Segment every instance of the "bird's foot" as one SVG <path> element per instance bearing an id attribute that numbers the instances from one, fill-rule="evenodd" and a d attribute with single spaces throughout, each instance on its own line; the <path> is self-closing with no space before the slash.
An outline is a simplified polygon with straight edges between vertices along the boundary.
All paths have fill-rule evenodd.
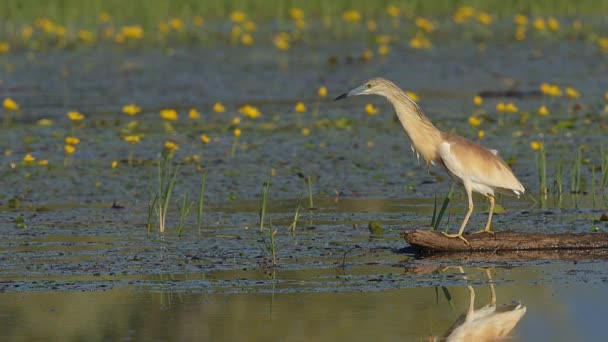
<path id="1" fill-rule="evenodd" d="M 488 233 L 489 234 L 493 236 L 494 238 L 495 236 L 495 232 L 494 232 L 488 228 L 484 228 L 486 229 L 483 229 L 473 233 L 474 234 Z"/>
<path id="2" fill-rule="evenodd" d="M 470 247 L 470 243 L 461 235 L 463 234 L 450 234 L 443 232 L 442 233 L 443 235 L 447 237 L 454 238 L 458 238 L 462 240 L 466 245 Z"/>

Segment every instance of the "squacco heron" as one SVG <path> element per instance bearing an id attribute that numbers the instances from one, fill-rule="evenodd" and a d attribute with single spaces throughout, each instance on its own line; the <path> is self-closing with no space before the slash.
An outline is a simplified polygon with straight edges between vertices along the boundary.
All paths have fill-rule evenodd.
<path id="1" fill-rule="evenodd" d="M 426 161 L 427 168 L 431 165 L 441 165 L 454 180 L 464 186 L 468 200 L 468 208 L 463 221 L 457 234 L 444 234 L 449 237 L 461 238 L 468 246 L 468 241 L 463 237 L 463 233 L 474 208 L 472 192 L 480 193 L 489 199 L 490 204 L 486 226 L 477 233 L 487 233 L 494 234 L 491 229 L 492 216 L 495 203 L 495 192 L 519 196 L 524 193 L 525 189 L 508 166 L 498 155 L 497 150 L 491 150 L 463 137 L 439 131 L 425 115 L 418 105 L 397 86 L 392 82 L 382 78 L 373 78 L 356 88 L 339 96 L 335 100 L 358 95 L 381 95 L 389 100 L 411 143 L 413 150 Z"/>

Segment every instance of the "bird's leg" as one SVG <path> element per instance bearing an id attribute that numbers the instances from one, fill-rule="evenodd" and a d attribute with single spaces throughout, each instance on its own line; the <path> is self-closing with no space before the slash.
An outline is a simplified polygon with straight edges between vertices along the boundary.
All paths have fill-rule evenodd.
<path id="1" fill-rule="evenodd" d="M 482 233 L 488 233 L 494 236 L 495 235 L 493 231 L 491 231 L 491 224 L 494 206 L 495 206 L 495 198 L 492 196 L 488 196 L 490 202 L 490 206 L 488 216 L 488 220 L 486 225 L 485 228 L 479 231 L 475 232 L 475 234 Z"/>
<path id="2" fill-rule="evenodd" d="M 496 293 L 494 283 L 492 278 L 490 269 L 486 269 L 486 274 L 488 278 L 491 291 L 491 300 L 490 304 L 494 306 L 496 305 Z"/>
<path id="3" fill-rule="evenodd" d="M 468 210 L 466 214 L 465 215 L 464 220 L 457 234 L 453 234 L 443 233 L 445 236 L 450 237 L 455 237 L 459 238 L 463 241 L 468 245 L 470 246 L 470 243 L 463 236 L 463 232 L 466 225 L 474 208 L 472 197 L 472 192 L 471 185 L 465 182 L 464 186 L 467 194 L 468 200 Z"/>

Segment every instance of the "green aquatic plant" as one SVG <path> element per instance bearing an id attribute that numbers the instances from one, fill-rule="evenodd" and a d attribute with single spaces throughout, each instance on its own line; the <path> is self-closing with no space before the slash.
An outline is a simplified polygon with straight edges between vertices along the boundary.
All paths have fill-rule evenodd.
<path id="1" fill-rule="evenodd" d="M 601 156 L 602 160 L 601 165 L 601 174 L 600 185 L 601 191 L 605 191 L 606 185 L 608 185 L 608 152 L 604 152 L 603 144 L 601 147 Z"/>
<path id="2" fill-rule="evenodd" d="M 178 203 L 178 207 L 179 217 L 177 232 L 178 232 L 178 236 L 181 236 L 185 219 L 189 213 L 193 205 L 193 202 L 189 200 L 189 197 L 187 193 L 183 195 L 181 203 L 182 204 Z"/>
<path id="3" fill-rule="evenodd" d="M 432 231 L 437 231 L 438 228 L 446 211 L 453 194 L 454 188 L 454 184 L 453 182 L 442 203 L 441 209 L 437 213 L 437 198 L 435 194 L 433 213 L 431 221 Z"/>
<path id="4" fill-rule="evenodd" d="M 301 207 L 302 197 L 299 197 L 292 222 L 289 227 L 289 229 L 291 233 L 295 233 L 300 216 L 300 211 Z"/>
<path id="5" fill-rule="evenodd" d="M 312 180 L 311 176 L 308 176 L 305 181 L 307 184 L 308 195 L 309 203 L 309 209 L 313 209 L 314 207 L 312 189 Z"/>
<path id="6" fill-rule="evenodd" d="M 165 151 L 158 163 L 157 177 L 157 193 L 154 195 L 157 197 L 155 209 L 159 226 L 159 232 L 164 234 L 166 226 L 166 219 L 170 201 L 173 190 L 179 169 L 178 165 L 173 166 L 173 153 Z"/>
<path id="7" fill-rule="evenodd" d="M 571 193 L 576 193 L 574 194 L 580 193 L 581 189 L 581 170 L 583 158 L 583 145 L 580 145 L 575 153 L 575 157 L 573 161 L 571 166 L 570 179 Z"/>
<path id="8" fill-rule="evenodd" d="M 199 237 L 201 234 L 202 224 L 203 218 L 204 198 L 206 183 L 207 172 L 203 172 L 202 176 L 201 177 L 201 186 L 200 190 L 198 203 L 197 208 L 197 226 Z"/>
<path id="9" fill-rule="evenodd" d="M 539 181 L 539 194 L 545 196 L 547 195 L 547 185 L 546 158 L 546 154 L 544 144 L 541 143 L 539 148 L 537 151 L 535 161 L 536 159 L 536 164 L 538 173 Z"/>
<path id="10" fill-rule="evenodd" d="M 269 193 L 270 184 L 270 180 L 266 182 L 264 182 L 261 195 L 262 196 L 259 214 L 259 222 L 260 232 L 262 232 L 264 228 L 265 217 L 267 205 L 268 191 Z"/>

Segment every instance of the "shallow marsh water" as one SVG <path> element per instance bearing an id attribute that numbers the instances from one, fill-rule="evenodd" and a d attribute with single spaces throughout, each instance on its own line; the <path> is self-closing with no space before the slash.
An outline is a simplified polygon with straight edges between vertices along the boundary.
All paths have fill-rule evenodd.
<path id="1" fill-rule="evenodd" d="M 561 159 L 569 165 L 574 151 L 583 143 L 587 165 L 599 165 L 608 119 L 603 109 L 602 93 L 608 88 L 605 57 L 584 43 L 488 43 L 481 47 L 470 42 L 442 45 L 428 51 L 413 51 L 396 46 L 389 56 L 375 63 L 345 62 L 362 49 L 355 42 L 295 48 L 283 54 L 261 47 L 219 47 L 127 50 L 87 49 L 68 52 L 16 53 L 2 57 L 4 72 L 0 94 L 18 98 L 23 108 L 12 128 L 2 128 L 0 178 L 0 335 L 5 340 L 118 340 L 426 340 L 432 336 L 443 336 L 469 305 L 468 283 L 474 286 L 477 309 L 489 302 L 489 283 L 495 283 L 498 305 L 519 301 L 528 309 L 514 331 L 513 340 L 603 341 L 602 319 L 608 315 L 607 274 L 604 257 L 591 254 L 572 258 L 563 255 L 474 257 L 460 256 L 417 258 L 402 239 L 402 230 L 429 227 L 435 196 L 441 202 L 451 183 L 442 170 L 418 165 L 389 107 L 382 99 L 368 98 L 339 103 L 316 99 L 316 90 L 322 83 L 335 96 L 372 76 L 384 76 L 421 95 L 420 104 L 439 128 L 474 138 L 477 133 L 465 121 L 474 109 L 470 99 L 481 90 L 535 90 L 545 81 L 574 86 L 584 94 L 583 99 L 553 102 L 551 117 L 520 122 L 520 115 L 497 117 L 493 107 L 500 99 L 486 99 L 485 145 L 497 148 L 505 159 L 513 159 L 515 172 L 532 196 L 500 199 L 507 212 L 495 217 L 495 230 L 569 232 L 607 231 L 608 225 L 597 220 L 606 209 L 606 190 L 592 188 L 590 167 L 583 167 L 584 193 L 539 201 L 535 156 L 528 143 L 542 138 L 548 148 L 549 180 Z M 172 206 L 167 235 L 146 231 L 147 204 L 155 181 L 155 160 L 166 138 L 179 143 L 178 159 L 197 154 L 208 172 L 204 224 L 200 237 L 192 214 L 186 221 L 186 230 L 180 238 L 175 232 L 177 210 Z M 277 230 L 278 267 L 272 268 L 257 221 L 262 184 L 271 178 L 267 216 Z M 121 105 L 134 102 L 144 109 L 137 118 L 145 139 L 133 147 L 134 166 L 125 161 L 131 147 L 118 136 L 131 119 L 119 113 Z M 87 114 L 85 125 L 76 130 L 82 141 L 70 167 L 63 167 L 63 137 L 71 131 L 64 113 L 75 109 Z M 237 106 L 247 103 L 258 105 L 264 116 L 255 120 L 242 119 L 243 133 L 235 157 L 228 156 L 233 140 L 229 126 Z M 201 176 L 194 165 L 183 162 L 175 191 L 177 200 L 185 193 L 196 199 Z M 287 232 L 300 197 L 307 203 L 305 177 L 312 176 L 315 211 L 303 208 L 295 234 Z M 448 211 L 451 230 L 460 221 L 466 205 L 462 193 L 457 191 Z M 168 134 L 157 116 L 160 108 L 177 108 L 181 117 Z M 48 167 L 20 165 L 21 157 L 28 151 L 51 162 Z M 544 100 L 537 96 L 515 100 L 521 109 L 533 113 Z M 468 230 L 484 224 L 483 203 L 479 197 Z M 547 128 L 563 120 L 571 120 L 572 128 L 550 134 Z M 362 106 L 369 101 L 380 107 L 380 115 L 366 116 Z M 384 226 L 384 234 L 371 235 L 366 225 L 372 220 Z M 209 109 L 218 100 L 228 106 L 228 113 L 214 114 Z M 185 111 L 197 107 L 203 118 L 189 123 Z M 307 103 L 308 113 L 296 114 L 292 107 L 299 100 Z M 41 117 L 56 121 L 52 127 L 35 125 Z M 197 136 L 203 132 L 213 141 L 203 146 Z M 9 199 L 16 197 L 20 202 L 19 209 L 9 209 Z M 27 228 L 16 227 L 15 217 L 22 217 Z M 311 135 L 300 135 L 301 127 L 311 128 Z M 120 161 L 116 170 L 109 167 L 112 160 Z M 339 64 L 326 63 L 334 55 Z M 491 281 L 482 269 L 491 269 Z M 113 201 L 124 209 L 111 208 Z"/>

